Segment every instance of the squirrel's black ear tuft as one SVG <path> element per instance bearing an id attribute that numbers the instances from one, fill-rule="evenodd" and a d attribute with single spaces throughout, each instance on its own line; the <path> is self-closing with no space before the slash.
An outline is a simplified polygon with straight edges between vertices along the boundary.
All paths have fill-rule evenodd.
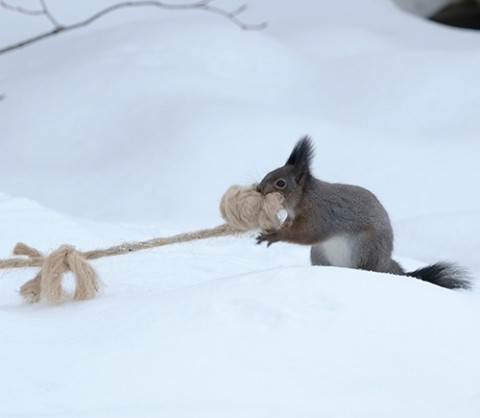
<path id="1" fill-rule="evenodd" d="M 310 165 L 314 155 L 313 145 L 311 140 L 307 135 L 298 141 L 291 153 L 285 165 L 291 165 L 295 167 L 295 172 L 298 178 L 305 174 L 310 174 Z"/>

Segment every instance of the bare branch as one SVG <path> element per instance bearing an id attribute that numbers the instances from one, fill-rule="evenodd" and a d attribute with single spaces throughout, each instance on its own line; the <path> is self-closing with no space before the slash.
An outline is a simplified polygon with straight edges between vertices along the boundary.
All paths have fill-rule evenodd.
<path id="1" fill-rule="evenodd" d="M 7 10 L 27 15 L 36 16 L 42 15 L 44 14 L 44 10 L 31 10 L 23 8 L 18 6 L 14 6 L 6 2 L 7 1 L 0 0 L 0 7 L 1 7 Z"/>
<path id="2" fill-rule="evenodd" d="M 246 24 L 237 17 L 241 13 L 246 10 L 246 5 L 242 6 L 232 12 L 228 12 L 222 9 L 215 6 L 203 5 L 205 6 L 200 7 L 204 10 L 217 14 L 226 18 L 239 27 L 244 30 L 260 30 L 264 29 L 268 26 L 267 22 L 263 22 L 258 24 Z"/>
<path id="3" fill-rule="evenodd" d="M 4 1 L 0 0 L 0 6 L 10 10 L 25 14 L 38 15 L 43 15 L 48 18 L 54 27 L 52 30 L 40 34 L 3 48 L 0 48 L 0 54 L 8 52 L 31 44 L 52 36 L 88 25 L 106 15 L 120 9 L 131 7 L 155 7 L 168 10 L 186 10 L 190 9 L 206 11 L 223 17 L 229 20 L 234 24 L 244 30 L 260 30 L 267 27 L 267 23 L 263 22 L 258 24 L 248 24 L 239 19 L 238 15 L 242 13 L 246 10 L 247 6 L 243 5 L 231 12 L 226 11 L 218 7 L 210 5 L 214 0 L 200 0 L 195 2 L 184 4 L 170 4 L 159 1 L 152 0 L 148 1 L 128 1 L 117 3 L 99 11 L 83 21 L 77 22 L 70 25 L 60 25 L 47 8 L 45 0 L 41 0 L 42 10 L 38 11 L 27 10 L 15 7 L 8 4 Z"/>
<path id="4" fill-rule="evenodd" d="M 8 46 L 4 48 L 0 49 L 0 54 L 4 53 L 29 45 L 33 43 L 57 34 L 60 33 L 66 29 L 63 28 L 56 28 L 48 32 L 43 33 L 34 37 L 24 40 L 12 45 Z"/>
<path id="5" fill-rule="evenodd" d="M 58 22 L 54 17 L 49 10 L 49 9 L 46 4 L 45 0 L 40 0 L 44 14 L 50 21 L 53 25 L 54 27 L 58 27 L 56 28 L 63 26 L 58 23 Z"/>
<path id="6" fill-rule="evenodd" d="M 247 10 L 247 5 L 245 4 L 243 4 L 236 9 L 230 12 L 230 15 L 235 16 L 236 16 L 242 13 Z"/>
<path id="7" fill-rule="evenodd" d="M 33 16 L 46 16 L 55 27 L 59 27 L 61 26 L 56 20 L 50 12 L 46 4 L 45 0 L 40 0 L 42 8 L 41 10 L 34 10 L 23 8 L 18 6 L 14 6 L 10 4 L 3 0 L 0 0 L 0 7 L 4 8 L 4 9 L 22 14 Z"/>

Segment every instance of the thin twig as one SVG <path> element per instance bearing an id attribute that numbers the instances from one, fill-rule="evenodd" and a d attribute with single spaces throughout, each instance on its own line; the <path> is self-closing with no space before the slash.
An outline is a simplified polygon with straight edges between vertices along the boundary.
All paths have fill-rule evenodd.
<path id="1" fill-rule="evenodd" d="M 17 8 L 6 3 L 2 0 L 0 0 L 0 6 L 10 10 L 26 14 L 45 15 L 55 27 L 51 30 L 0 49 L 0 54 L 8 52 L 31 44 L 52 36 L 88 25 L 102 17 L 117 10 L 129 7 L 155 7 L 170 10 L 187 10 L 189 9 L 202 10 L 219 15 L 229 20 L 237 26 L 244 30 L 260 30 L 268 27 L 266 22 L 256 24 L 247 24 L 240 20 L 237 16 L 246 10 L 246 5 L 242 6 L 231 12 L 226 11 L 218 7 L 209 5 L 214 0 L 202 0 L 187 4 L 170 4 L 159 1 L 128 1 L 115 4 L 99 11 L 83 21 L 64 26 L 60 25 L 49 11 L 44 0 L 40 0 L 43 8 L 41 11 L 29 11 Z"/>
<path id="2" fill-rule="evenodd" d="M 46 0 L 40 0 L 44 14 L 50 21 L 53 25 L 53 26 L 57 28 L 63 26 L 58 23 L 58 22 L 54 17 L 49 10 L 45 1 Z"/>
<path id="3" fill-rule="evenodd" d="M 27 15 L 34 16 L 44 15 L 44 10 L 32 10 L 23 8 L 18 6 L 14 6 L 2 0 L 0 0 L 0 7 L 2 7 L 7 10 Z"/>
<path id="4" fill-rule="evenodd" d="M 242 7 L 233 11 L 234 12 L 228 12 L 222 9 L 215 6 L 204 5 L 201 8 L 206 11 L 213 12 L 211 13 L 217 14 L 226 18 L 239 27 L 244 30 L 260 30 L 264 29 L 268 26 L 267 22 L 263 22 L 258 24 L 245 24 L 244 22 L 237 18 L 238 14 L 242 13 L 245 9 L 245 7 L 242 11 Z"/>
<path id="5" fill-rule="evenodd" d="M 236 9 L 230 12 L 230 15 L 235 16 L 236 16 L 242 13 L 247 10 L 247 5 L 245 4 L 243 4 Z"/>

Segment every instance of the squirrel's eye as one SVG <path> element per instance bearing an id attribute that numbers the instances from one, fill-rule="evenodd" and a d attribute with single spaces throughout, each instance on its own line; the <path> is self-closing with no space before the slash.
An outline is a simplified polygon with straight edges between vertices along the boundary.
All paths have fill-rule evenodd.
<path id="1" fill-rule="evenodd" d="M 280 180 L 277 180 L 275 184 L 278 188 L 283 189 L 286 185 L 286 181 L 282 179 L 278 179 Z"/>

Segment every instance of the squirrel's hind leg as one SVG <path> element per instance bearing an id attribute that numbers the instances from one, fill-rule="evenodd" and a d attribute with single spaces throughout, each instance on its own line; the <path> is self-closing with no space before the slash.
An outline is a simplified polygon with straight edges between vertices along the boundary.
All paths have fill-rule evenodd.
<path id="1" fill-rule="evenodd" d="M 372 271 L 389 273 L 401 275 L 405 273 L 399 263 L 392 259 L 393 241 L 393 235 L 390 229 L 379 229 L 369 228 L 355 236 L 354 254 L 355 264 L 355 268 Z"/>

